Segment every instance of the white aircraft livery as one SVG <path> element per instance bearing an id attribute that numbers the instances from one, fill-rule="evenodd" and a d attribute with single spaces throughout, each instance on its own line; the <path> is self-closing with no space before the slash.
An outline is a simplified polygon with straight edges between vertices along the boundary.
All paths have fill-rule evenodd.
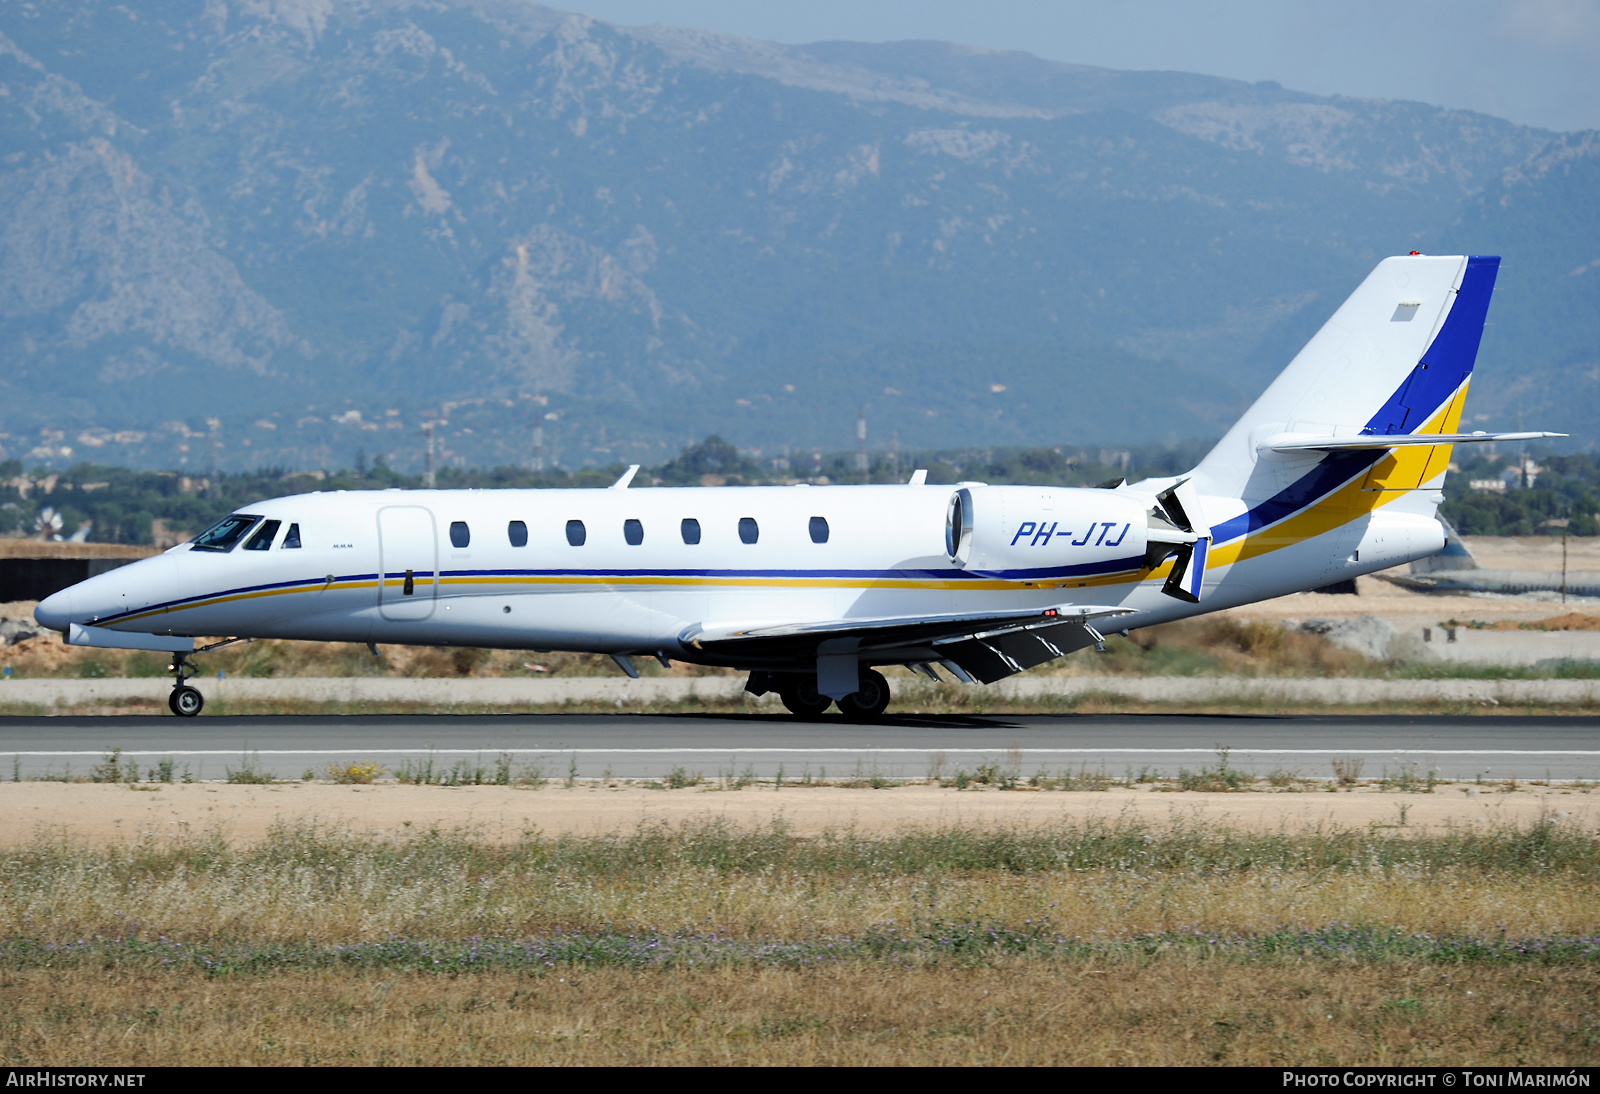
<path id="1" fill-rule="evenodd" d="M 1453 444 L 1560 435 L 1457 433 L 1500 259 L 1411 255 L 1383 260 L 1197 467 L 1183 476 L 1088 488 L 926 483 L 923 471 L 903 485 L 628 489 L 634 468 L 609 489 L 314 492 L 252 504 L 165 553 L 86 580 L 41 602 L 36 618 L 76 645 L 173 651 L 175 682 L 169 705 L 180 716 L 200 713 L 201 693 L 187 685 L 193 654 L 248 638 L 584 651 L 609 654 L 632 676 L 637 655 L 749 670 L 748 691 L 775 692 L 795 715 L 818 716 L 835 702 L 848 718 L 876 718 L 888 706 L 889 688 L 876 666 L 902 665 L 927 676 L 989 683 L 1135 628 L 1318 587 L 1428 556 L 1446 543 L 1436 512 Z M 196 650 L 196 636 L 224 636 Z"/>

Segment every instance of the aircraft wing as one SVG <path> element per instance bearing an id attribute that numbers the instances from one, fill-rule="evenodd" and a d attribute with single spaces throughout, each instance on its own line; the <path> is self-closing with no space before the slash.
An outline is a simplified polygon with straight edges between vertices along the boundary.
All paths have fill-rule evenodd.
<path id="1" fill-rule="evenodd" d="M 709 652 L 748 658 L 752 664 L 814 663 L 816 657 L 834 654 L 894 654 L 893 659 L 939 661 L 953 664 L 972 677 L 988 683 L 1102 640 L 1093 620 L 1133 613 L 1131 609 L 1114 606 L 1067 605 L 1021 611 L 937 614 L 770 625 L 693 627 L 680 637 L 684 645 Z"/>

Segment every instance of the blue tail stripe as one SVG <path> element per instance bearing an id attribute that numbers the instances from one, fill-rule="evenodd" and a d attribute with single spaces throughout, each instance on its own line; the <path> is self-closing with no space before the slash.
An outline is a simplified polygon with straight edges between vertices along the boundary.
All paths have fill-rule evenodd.
<path id="1" fill-rule="evenodd" d="M 1474 367 L 1500 262 L 1499 256 L 1470 256 L 1456 300 L 1447 319 L 1415 367 L 1363 429 L 1369 435 L 1410 434 L 1441 407 L 1468 378 Z M 1374 452 L 1330 453 L 1302 478 L 1244 513 L 1212 527 L 1215 544 L 1229 542 L 1295 514 L 1365 472 L 1388 454 L 1382 450 Z"/>
<path id="2" fill-rule="evenodd" d="M 1471 256 L 1450 314 L 1414 369 L 1363 429 L 1365 435 L 1411 434 L 1447 400 L 1470 375 L 1473 370 L 1500 261 L 1498 256 Z"/>

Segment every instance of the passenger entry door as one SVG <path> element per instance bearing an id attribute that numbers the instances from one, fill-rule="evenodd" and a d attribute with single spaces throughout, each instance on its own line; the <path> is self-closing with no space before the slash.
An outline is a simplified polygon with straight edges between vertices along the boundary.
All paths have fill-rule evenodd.
<path id="1" fill-rule="evenodd" d="M 435 606 L 437 559 L 437 539 L 434 519 L 430 509 L 418 506 L 394 506 L 378 510 L 380 542 L 380 612 L 383 618 L 396 621 L 414 621 L 430 618 Z"/>

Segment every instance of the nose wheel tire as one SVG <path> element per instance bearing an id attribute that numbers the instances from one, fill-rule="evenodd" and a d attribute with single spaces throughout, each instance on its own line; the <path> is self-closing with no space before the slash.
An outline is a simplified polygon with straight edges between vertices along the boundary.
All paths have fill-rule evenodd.
<path id="1" fill-rule="evenodd" d="M 168 704 L 173 714 L 182 717 L 193 717 L 199 715 L 203 709 L 204 699 L 200 692 L 194 688 L 186 685 L 175 688 L 170 694 Z"/>
<path id="2" fill-rule="evenodd" d="M 846 718 L 851 720 L 870 721 L 880 718 L 889 704 L 891 696 L 887 680 L 877 671 L 869 669 L 862 672 L 858 691 L 838 701 L 839 708 Z"/>
<path id="3" fill-rule="evenodd" d="M 831 698 L 818 693 L 815 679 L 805 679 L 799 682 L 787 685 L 779 694 L 784 706 L 792 713 L 802 718 L 816 718 L 826 711 L 832 703 Z"/>

